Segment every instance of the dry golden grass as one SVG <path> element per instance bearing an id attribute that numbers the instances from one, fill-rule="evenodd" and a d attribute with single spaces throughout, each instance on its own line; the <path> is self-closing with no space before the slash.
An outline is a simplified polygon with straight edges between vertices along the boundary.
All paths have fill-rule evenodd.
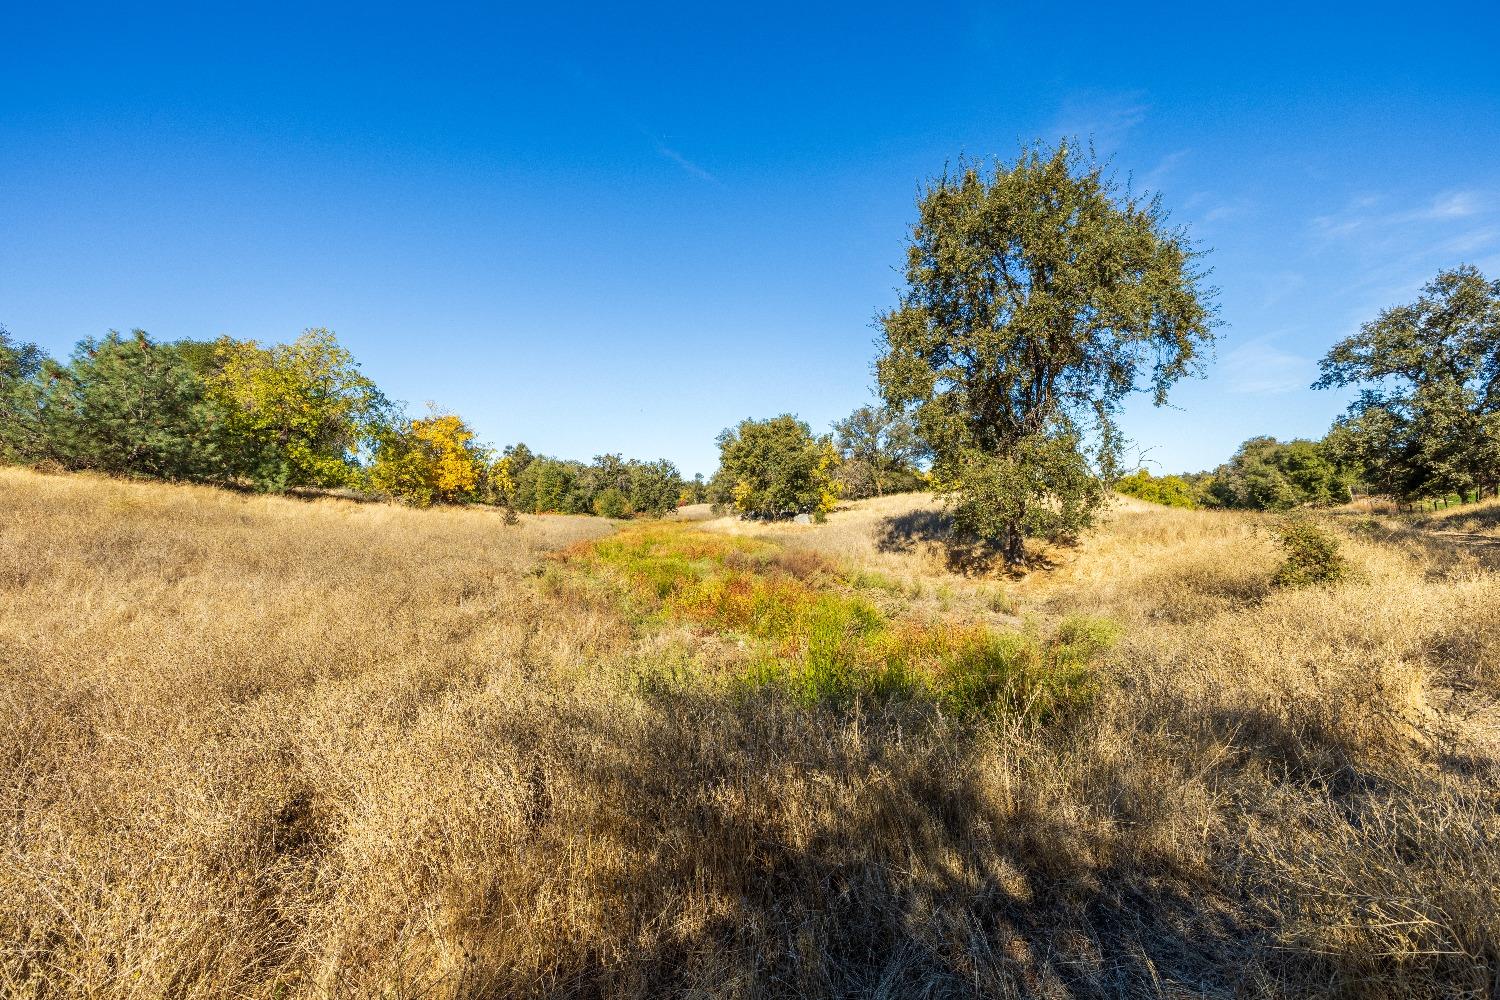
<path id="1" fill-rule="evenodd" d="M 892 521 L 921 528 L 923 500 L 887 497 L 808 528 L 704 522 L 693 529 L 748 531 L 825 554 L 890 607 L 995 626 L 1082 614 L 1113 618 L 1123 632 L 1089 708 L 1042 727 L 1001 716 L 958 720 L 917 699 L 821 708 L 764 691 L 700 683 L 738 655 L 734 637 L 645 621 L 551 551 L 612 530 L 597 519 L 533 518 L 508 529 L 496 514 L 243 497 L 214 491 L 0 470 L 0 896 L 0 994 L 25 997 L 996 996 L 1490 996 L 1500 985 L 1500 754 L 1492 705 L 1500 640 L 1500 580 L 1477 558 L 1432 546 L 1421 531 L 1382 532 L 1337 524 L 1355 575 L 1332 589 L 1273 590 L 1276 547 L 1254 517 L 1128 506 L 1047 573 L 1000 583 L 950 574 L 921 543 L 891 543 Z"/>
<path id="2" fill-rule="evenodd" d="M 1480 538 L 1500 539 L 1500 499 L 1490 498 L 1475 504 L 1462 504 L 1427 513 L 1417 515 L 1412 519 L 1416 527 L 1431 531 L 1462 534 Z"/>

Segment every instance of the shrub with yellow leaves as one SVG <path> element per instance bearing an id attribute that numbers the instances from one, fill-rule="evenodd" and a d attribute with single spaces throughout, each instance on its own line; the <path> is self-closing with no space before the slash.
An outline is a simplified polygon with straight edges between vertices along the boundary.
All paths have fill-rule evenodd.
<path id="1" fill-rule="evenodd" d="M 475 434 L 459 416 L 433 410 L 428 417 L 406 421 L 391 432 L 378 446 L 371 472 L 371 482 L 378 489 L 404 502 L 423 507 L 439 504 L 462 503 L 473 499 L 487 468 L 485 450 L 475 443 Z"/>

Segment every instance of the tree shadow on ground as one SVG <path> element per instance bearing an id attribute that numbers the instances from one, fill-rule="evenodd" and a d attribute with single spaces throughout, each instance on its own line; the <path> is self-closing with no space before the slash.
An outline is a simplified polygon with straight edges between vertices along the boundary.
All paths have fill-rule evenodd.
<path id="1" fill-rule="evenodd" d="M 953 531 L 952 517 L 944 511 L 918 509 L 887 518 L 878 524 L 876 542 L 879 551 L 893 553 L 911 553 L 923 546 L 949 544 Z"/>
<path id="2" fill-rule="evenodd" d="M 1354 532 L 1372 541 L 1406 547 L 1420 553 L 1439 576 L 1476 564 L 1486 570 L 1500 569 L 1500 535 L 1473 530 L 1479 519 L 1500 521 L 1500 506 L 1492 516 L 1489 510 L 1477 511 L 1462 521 L 1432 521 L 1398 522 L 1385 519 L 1343 517 L 1343 522 Z"/>
<path id="3" fill-rule="evenodd" d="M 1420 529 L 1442 532 L 1479 533 L 1500 530 L 1500 505 L 1462 506 L 1416 517 L 1412 522 L 1413 526 Z"/>
<path id="4" fill-rule="evenodd" d="M 537 818 L 543 829 L 558 821 L 622 863 L 592 875 L 588 892 L 611 918 L 528 971 L 486 957 L 481 942 L 462 996 L 782 996 L 1073 997 L 1158 995 L 1172 983 L 1197 996 L 1233 996 L 1262 929 L 1246 921 L 1246 908 L 1217 894 L 1173 855 L 1145 844 L 1114 851 L 1090 840 L 1069 810 L 1037 799 L 999 803 L 976 765 L 979 731 L 905 709 L 868 715 L 856 741 L 830 710 L 797 708 L 773 698 L 733 701 L 688 691 L 661 696 L 650 730 L 579 733 L 586 743 L 603 738 L 625 753 L 584 757 L 587 814 Z M 539 863 L 539 896 L 568 895 Z M 512 916 L 498 911 L 470 916 L 495 931 Z"/>
<path id="5" fill-rule="evenodd" d="M 1008 564 L 999 548 L 994 544 L 955 529 L 952 516 L 941 510 L 919 509 L 884 519 L 877 527 L 875 538 L 877 549 L 882 552 L 900 554 L 930 553 L 939 558 L 948 571 L 962 575 L 978 577 L 1003 575 L 1021 578 L 1028 570 L 1052 568 L 1052 564 L 1037 552 L 1028 551 L 1026 565 L 1019 566 Z"/>

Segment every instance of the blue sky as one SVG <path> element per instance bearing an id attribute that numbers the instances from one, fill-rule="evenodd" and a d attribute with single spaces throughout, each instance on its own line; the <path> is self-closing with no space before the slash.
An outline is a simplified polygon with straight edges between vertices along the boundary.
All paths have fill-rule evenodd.
<path id="1" fill-rule="evenodd" d="M 1251 434 L 1320 436 L 1345 400 L 1309 390 L 1320 354 L 1384 306 L 1407 300 L 1438 268 L 1468 261 L 1500 277 L 1500 9 L 1496 5 L 1182 6 L 862 5 L 655 5 L 649 12 L 555 4 L 519 14 L 478 6 L 180 8 L 11 3 L 0 12 L 0 324 L 60 355 L 81 337 L 140 326 L 159 339 L 221 335 L 283 341 L 312 325 L 332 328 L 392 397 L 459 411 L 489 440 L 582 459 L 604 451 L 674 459 L 687 473 L 713 471 L 716 432 L 742 418 L 794 411 L 819 429 L 869 398 L 878 311 L 893 305 L 918 184 L 959 154 L 1011 156 L 1027 139 L 1089 134 L 1136 187 L 1160 191 L 1174 218 L 1209 248 L 1224 326 L 1209 378 L 1179 386 L 1168 410 L 1132 404 L 1124 425 L 1148 460 L 1167 470 L 1211 468 Z"/>

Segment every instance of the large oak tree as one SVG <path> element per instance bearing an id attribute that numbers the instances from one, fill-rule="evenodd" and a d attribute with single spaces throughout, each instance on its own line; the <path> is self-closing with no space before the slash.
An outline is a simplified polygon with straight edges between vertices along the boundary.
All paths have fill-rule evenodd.
<path id="1" fill-rule="evenodd" d="M 1023 563 L 1026 535 L 1071 533 L 1085 526 L 1105 499 L 1119 439 L 1114 420 L 1126 395 L 1142 389 L 1162 404 L 1172 383 L 1193 371 L 1204 347 L 1212 340 L 1213 312 L 1194 251 L 1181 231 L 1169 227 L 1159 201 L 1120 189 L 1093 155 L 1065 142 L 1052 149 L 1034 145 L 1013 162 L 988 170 L 968 161 L 930 182 L 919 201 L 899 307 L 880 317 L 887 347 L 876 368 L 881 392 L 892 407 L 914 406 L 920 433 L 932 449 L 937 486 L 954 497 L 957 527 L 998 544 L 1008 562 Z"/>
<path id="2" fill-rule="evenodd" d="M 1500 487 L 1500 281 L 1490 281 L 1473 266 L 1461 266 L 1439 273 L 1413 302 L 1386 309 L 1357 333 L 1335 344 L 1320 363 L 1321 376 L 1313 388 L 1358 387 L 1362 393 L 1330 434 L 1346 453 L 1357 458 L 1370 485 L 1404 500 Z"/>

